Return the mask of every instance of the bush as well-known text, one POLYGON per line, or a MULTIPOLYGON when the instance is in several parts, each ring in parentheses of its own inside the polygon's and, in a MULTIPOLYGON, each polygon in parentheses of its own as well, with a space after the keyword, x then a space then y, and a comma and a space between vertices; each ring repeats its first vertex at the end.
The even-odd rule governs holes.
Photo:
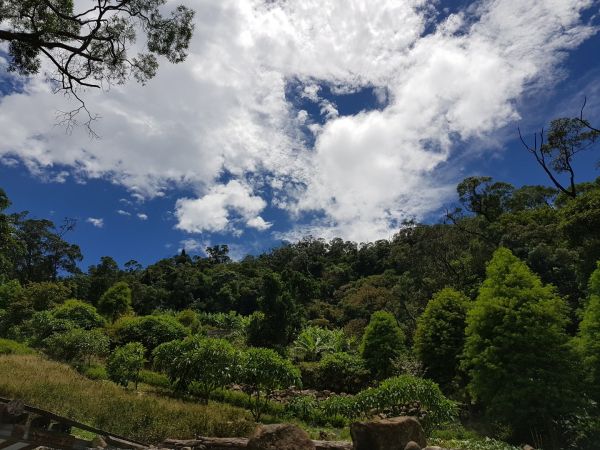
POLYGON ((109 352, 109 339, 101 330, 85 330, 76 328, 62 333, 55 333, 44 341, 47 353, 53 358, 67 362, 76 363, 82 363, 88 366, 90 365, 93 357, 102 356, 109 352))
POLYGON ((187 329, 173 317, 168 315, 149 315, 151 316, 132 317, 130 316, 121 318, 115 322, 112 328, 115 343, 120 346, 124 345, 129 342, 139 342, 147 349, 147 356, 159 345, 163 343, 180 339, 186 337, 188 333, 187 329))
POLYGON ((302 330, 292 345, 292 353, 297 360, 304 361, 319 361, 325 354, 337 352, 341 352, 347 349, 347 340, 342 330, 332 330, 315 326, 310 326, 302 330))
POLYGON ((393 360, 401 354, 405 349, 405 335, 399 327, 395 318, 391 313, 383 311, 378 311, 372 314, 370 321, 364 333, 360 350, 366 365, 374 376, 380 379, 390 376, 393 372, 393 360))
POLYGON ((361 357, 347 353, 342 352, 325 355, 318 365, 317 376, 318 382, 322 389, 327 389, 336 392, 356 393, 362 389, 369 383, 370 377, 370 373, 361 357))
POLYGON ((108 375, 105 366, 98 364, 92 364, 83 371, 83 375, 92 380, 109 380, 108 375))
POLYGON ((0 355, 11 355, 9 354, 20 355, 35 354, 34 350, 24 344, 12 340, 6 339, 0 339, 0 355))
POLYGON ((437 384, 430 380, 423 379, 408 375, 403 375, 398 377, 388 379, 384 381, 376 388, 368 389, 359 393, 355 398, 354 409, 362 415, 377 413, 388 416, 400 416, 405 415, 418 416, 427 434, 440 425, 455 420, 457 415, 457 407, 455 403, 445 397, 437 384))
POLYGON ((96 308, 85 302, 75 299, 71 299, 60 305, 54 308, 51 312, 52 316, 56 319, 63 320, 67 320, 73 323, 76 327, 88 330, 96 328, 100 328, 105 325, 105 321, 101 315, 97 313, 96 308))
POLYGON ((145 360, 144 356, 145 352, 143 345, 137 342, 130 342, 121 347, 118 347, 112 352, 107 361, 106 371, 110 380, 125 387, 129 385, 130 382, 134 382, 136 390, 139 380, 139 373, 143 367, 145 360))

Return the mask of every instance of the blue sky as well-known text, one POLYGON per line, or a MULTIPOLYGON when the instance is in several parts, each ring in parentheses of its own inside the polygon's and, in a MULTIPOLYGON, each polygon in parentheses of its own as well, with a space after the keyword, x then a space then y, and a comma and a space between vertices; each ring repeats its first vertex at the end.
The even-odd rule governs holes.
MULTIPOLYGON (((466 175, 489 175, 516 185, 549 183, 517 138, 517 125, 529 136, 555 117, 576 115, 586 95, 588 119, 600 123, 600 36, 597 32, 598 2, 536 0, 525 7, 517 0, 430 3, 419 1, 307 1, 302 8, 283 3, 268 8, 260 1, 188 1, 198 12, 197 32, 186 63, 176 66, 162 65, 158 77, 143 88, 133 82, 106 92, 85 93, 91 108, 103 117, 94 126, 101 138, 92 140, 81 127, 70 134, 55 124, 56 111, 68 106, 68 100, 50 93, 42 77, 22 81, 6 73, 0 60, 0 128, 5 138, 0 143, 0 185, 14 202, 13 211, 29 210, 33 217, 76 218, 79 223, 69 239, 80 245, 85 256, 83 268, 110 254, 121 264, 132 258, 146 264, 185 248, 198 253, 207 245, 229 243, 234 258, 263 251, 306 234, 363 241, 391 236, 401 220, 413 217, 429 222, 438 220, 440 209, 454 202, 453 187, 466 175)), ((600 156, 596 148, 577 159, 579 182, 600 176, 595 165, 600 156)))

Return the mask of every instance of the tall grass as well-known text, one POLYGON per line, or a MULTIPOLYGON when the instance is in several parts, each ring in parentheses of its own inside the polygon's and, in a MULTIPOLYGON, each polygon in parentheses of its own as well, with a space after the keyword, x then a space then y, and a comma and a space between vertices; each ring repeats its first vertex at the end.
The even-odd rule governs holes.
POLYGON ((87 379, 68 366, 33 355, 0 355, 0 397, 19 398, 30 404, 110 432, 148 443, 157 443, 167 438, 189 439, 199 435, 222 436, 241 436, 249 434, 255 426, 249 414, 240 408, 214 403, 203 405, 126 390, 112 383, 87 379))

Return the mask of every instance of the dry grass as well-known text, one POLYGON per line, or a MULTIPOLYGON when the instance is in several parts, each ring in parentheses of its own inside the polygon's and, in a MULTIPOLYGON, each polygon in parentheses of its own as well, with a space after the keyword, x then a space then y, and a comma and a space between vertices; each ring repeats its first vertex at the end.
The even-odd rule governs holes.
POLYGON ((249 415, 245 410, 228 405, 213 403, 206 406, 124 389, 108 381, 93 381, 84 377, 68 366, 33 355, 0 355, 0 396, 21 399, 27 403, 114 433, 149 443, 157 443, 168 437, 181 439, 192 438, 196 435, 227 436, 245 436, 255 427, 249 415))

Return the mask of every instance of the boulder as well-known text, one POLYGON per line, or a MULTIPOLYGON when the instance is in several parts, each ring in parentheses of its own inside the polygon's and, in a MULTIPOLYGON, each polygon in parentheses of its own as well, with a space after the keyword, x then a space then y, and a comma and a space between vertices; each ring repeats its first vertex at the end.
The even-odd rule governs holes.
POLYGON ((247 450, 316 450, 315 445, 306 432, 294 425, 288 424, 273 424, 271 425, 262 425, 258 427, 250 438, 247 445, 247 450))
POLYGON ((352 423, 350 429, 354 450, 404 450, 408 443, 413 440, 421 449, 427 445, 424 432, 418 420, 413 417, 395 417, 397 418, 380 419, 364 422, 358 422, 352 423))
POLYGON ((421 450, 421 446, 415 442, 413 441, 411 441, 407 443, 404 449, 405 450, 421 450))

